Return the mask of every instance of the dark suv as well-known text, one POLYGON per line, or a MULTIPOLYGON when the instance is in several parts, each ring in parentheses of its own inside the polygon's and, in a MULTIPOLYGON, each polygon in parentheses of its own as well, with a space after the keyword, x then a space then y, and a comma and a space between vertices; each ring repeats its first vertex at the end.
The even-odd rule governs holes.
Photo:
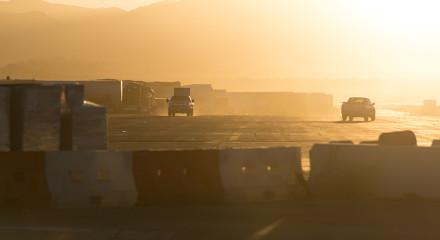
POLYGON ((342 117, 343 121, 346 121, 347 117, 352 121, 354 117, 363 117, 365 121, 369 121, 368 120, 369 117, 373 122, 375 120, 376 116, 375 106, 374 108, 375 103, 372 103, 370 99, 365 97, 351 97, 347 102, 343 102, 341 109, 342 117))
POLYGON ((169 103, 168 108, 168 116, 175 116, 176 113, 183 113, 188 115, 186 116, 193 116, 194 108, 194 100, 189 96, 174 96, 169 100, 168 98, 167 101, 169 103))

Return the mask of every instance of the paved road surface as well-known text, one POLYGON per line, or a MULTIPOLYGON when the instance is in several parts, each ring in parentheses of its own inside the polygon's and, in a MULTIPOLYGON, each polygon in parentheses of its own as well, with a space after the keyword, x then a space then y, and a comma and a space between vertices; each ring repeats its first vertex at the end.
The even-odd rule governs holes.
POLYGON ((287 117, 252 116, 215 116, 177 117, 152 117, 136 115, 112 115, 109 120, 109 145, 110 149, 129 150, 160 149, 171 149, 180 148, 184 149, 205 148, 253 147, 296 146, 302 147, 303 167, 307 172, 309 165, 309 151, 314 143, 327 143, 331 141, 339 141, 350 140, 356 143, 363 141, 373 141, 378 139, 380 133, 393 131, 412 130, 416 133, 419 146, 430 146, 433 139, 440 138, 440 118, 429 118, 405 116, 392 111, 378 111, 377 121, 371 122, 364 122, 362 118, 357 118, 352 122, 341 122, 339 116, 330 117, 321 119, 307 119, 287 117))
POLYGON ((210 239, 247 239, 251 240, 266 239, 298 239, 303 240, 344 239, 349 240, 430 239, 437 240, 440 235, 440 203, 428 202, 294 202, 290 203, 274 203, 227 206, 177 206, 122 209, 56 210, 41 212, 13 212, 0 214, 0 239, 6 239, 65 240, 69 239, 92 240, 168 240, 193 239, 198 240, 210 239))
MULTIPOLYGON (((309 240, 332 239, 438 239, 440 235, 440 202, 401 202, 397 201, 365 202, 307 202, 293 202, 235 205, 201 206, 159 206, 144 208, 116 209, 95 209, 0 212, 0 239, 15 239, 60 240, 79 239, 83 240, 164 239, 294 239, 309 240)), ((139 150, 156 148, 173 149, 279 146, 298 146, 303 147, 304 163, 307 163, 308 151, 313 144, 341 140, 351 140, 355 142, 366 140, 376 140, 381 132, 404 130, 412 130, 416 132, 420 145, 429 145, 433 139, 440 138, 440 119, 396 116, 390 112, 380 112, 376 122, 340 122, 338 117, 323 119, 304 119, 283 117, 229 116, 206 116, 169 118, 128 115, 122 116, 111 116, 109 120, 109 139, 111 149, 139 150)))

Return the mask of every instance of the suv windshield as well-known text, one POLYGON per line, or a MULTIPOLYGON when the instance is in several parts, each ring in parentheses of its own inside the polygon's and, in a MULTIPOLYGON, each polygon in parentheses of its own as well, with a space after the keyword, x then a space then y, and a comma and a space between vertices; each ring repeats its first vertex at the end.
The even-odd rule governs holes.
POLYGON ((171 101, 182 101, 191 102, 191 98, 188 96, 173 96, 171 99, 171 101))

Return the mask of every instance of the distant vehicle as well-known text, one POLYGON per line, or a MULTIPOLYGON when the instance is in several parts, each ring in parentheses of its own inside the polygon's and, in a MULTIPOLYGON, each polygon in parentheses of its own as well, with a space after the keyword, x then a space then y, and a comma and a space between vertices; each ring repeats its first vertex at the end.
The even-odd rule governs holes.
POLYGON ((145 82, 139 81, 123 80, 123 81, 112 79, 102 79, 104 80, 86 81, 79 81, 75 82, 85 86, 85 99, 98 104, 106 106, 110 113, 151 113, 153 110, 153 106, 155 93, 145 82))
POLYGON ((351 122, 352 121, 354 117, 363 117, 365 121, 369 121, 368 120, 369 117, 373 122, 375 120, 376 116, 375 106, 374 108, 375 103, 372 103, 370 99, 365 97, 351 97, 347 102, 343 102, 341 109, 342 117, 343 121, 346 121, 348 117, 349 118, 351 122))
POLYGON ((187 114, 187 116, 193 116, 194 108, 194 100, 191 98, 190 93, 190 88, 175 88, 174 91, 174 95, 171 99, 167 99, 168 105, 168 116, 175 116, 176 113, 180 113, 187 114))

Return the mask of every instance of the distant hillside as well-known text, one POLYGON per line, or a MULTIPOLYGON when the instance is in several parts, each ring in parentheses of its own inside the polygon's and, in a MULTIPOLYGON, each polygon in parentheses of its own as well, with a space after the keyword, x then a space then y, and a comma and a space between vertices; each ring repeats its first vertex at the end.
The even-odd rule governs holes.
POLYGON ((116 8, 91 9, 79 7, 60 4, 47 3, 42 0, 11 0, 7 1, 0 1, 0 11, 12 13, 23 13, 35 11, 41 12, 53 17, 60 18, 75 18, 94 15, 99 14, 112 14, 119 13, 123 12, 123 10, 116 8))
POLYGON ((87 80, 113 78, 142 80, 142 69, 133 65, 118 62, 104 61, 92 61, 73 59, 55 58, 53 59, 35 59, 24 62, 9 64, 0 68, 0 76, 4 78, 6 76, 12 76, 13 78, 24 79, 64 80, 87 80))
MULTIPOLYGON (((290 37, 291 32, 301 29, 286 29, 277 27, 279 22, 272 18, 273 12, 260 12, 259 8, 250 8, 244 3, 215 0, 185 0, 178 2, 162 2, 143 7, 128 13, 110 12, 99 14, 101 10, 87 9, 47 3, 40 0, 15 0, 0 3, 0 19, 7 19, 0 24, 0 30, 6 37, 0 39, 0 45, 7 46, 0 59, 0 65, 23 62, 33 59, 74 58, 102 62, 119 62, 136 65, 142 67, 144 76, 163 78, 194 78, 214 76, 223 77, 232 77, 287 76, 291 74, 301 74, 299 65, 302 61, 291 48, 301 47, 302 42, 290 37)), ((260 0, 254 3, 261 5, 260 0)), ((52 70, 46 68, 45 72, 52 70)))

